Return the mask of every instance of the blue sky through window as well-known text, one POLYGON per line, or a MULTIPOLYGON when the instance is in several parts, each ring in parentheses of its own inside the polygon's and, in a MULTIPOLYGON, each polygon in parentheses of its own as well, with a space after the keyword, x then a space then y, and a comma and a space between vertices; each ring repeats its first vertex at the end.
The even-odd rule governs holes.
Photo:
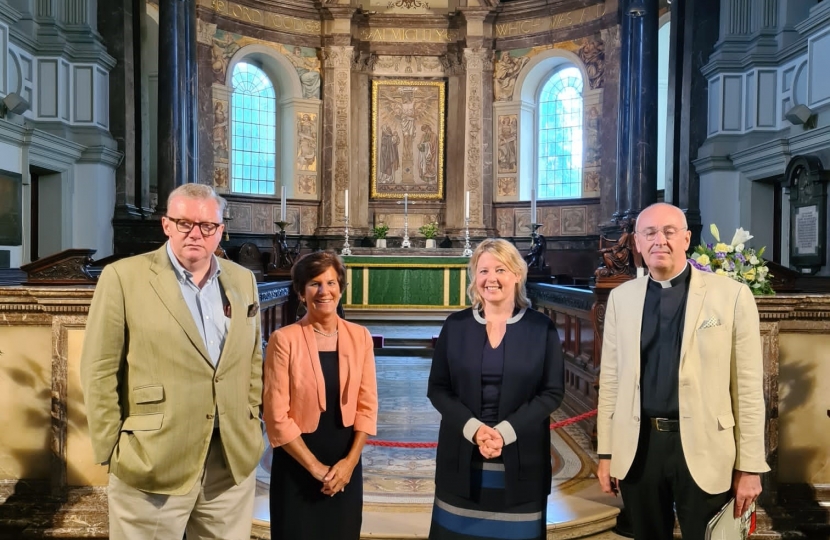
POLYGON ((275 195, 276 127, 276 97, 274 87, 267 75, 259 68, 251 64, 240 62, 234 68, 232 79, 233 93, 231 99, 231 139, 232 156, 231 191, 241 193, 267 195, 275 195))
POLYGON ((583 84, 581 72, 575 67, 566 67, 556 71, 545 83, 539 97, 538 170, 538 199, 566 198, 581 197, 583 148, 583 102, 582 98, 583 84))

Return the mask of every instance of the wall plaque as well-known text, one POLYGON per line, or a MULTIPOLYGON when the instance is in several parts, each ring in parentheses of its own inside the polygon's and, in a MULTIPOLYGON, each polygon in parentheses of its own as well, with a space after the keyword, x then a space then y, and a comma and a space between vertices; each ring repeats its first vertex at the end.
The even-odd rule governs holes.
POLYGON ((826 207, 827 181, 830 177, 828 171, 823 170, 821 161, 816 156, 797 156, 792 158, 786 169, 785 180, 789 188, 790 216, 790 264, 800 272, 806 274, 816 274, 826 263, 826 226, 827 216, 826 207))
POLYGON ((15 246, 22 245, 22 178, 19 174, 0 171, 0 245, 15 246))

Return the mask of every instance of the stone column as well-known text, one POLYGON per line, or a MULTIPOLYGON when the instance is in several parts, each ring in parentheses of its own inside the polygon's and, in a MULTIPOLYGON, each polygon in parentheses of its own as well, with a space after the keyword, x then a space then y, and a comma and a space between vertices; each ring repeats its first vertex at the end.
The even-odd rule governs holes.
POLYGON ((626 214, 629 218, 637 216, 641 210, 656 201, 657 120, 655 103, 657 99, 658 0, 630 0, 626 4, 627 9, 623 13, 623 20, 630 19, 630 39, 622 48, 629 47, 630 59, 630 89, 628 137, 628 149, 626 179, 628 202, 626 214))
POLYGON ((135 31, 140 29, 140 21, 143 15, 134 11, 134 0, 114 0, 107 2, 101 2, 98 7, 98 23, 109 54, 117 60, 109 75, 110 126, 109 130, 124 158, 115 172, 116 189, 115 218, 119 219, 140 216, 142 203, 146 207, 150 201, 141 201, 141 157, 142 153, 141 138, 142 127, 140 121, 140 85, 136 77, 140 72, 140 34, 135 31))
POLYGON ((471 235, 479 236, 488 234, 487 229, 493 230, 492 213, 492 147, 484 142, 492 140, 492 83, 493 71, 492 50, 477 47, 463 49, 463 60, 464 70, 462 74, 465 90, 464 153, 463 190, 448 190, 448 205, 460 209, 460 219, 459 228, 463 226, 463 212, 466 192, 470 191, 470 223, 471 235), (489 180, 485 185, 485 179, 489 180))
MULTIPOLYGON (((328 46, 323 48, 323 113, 321 213, 320 223, 316 235, 342 235, 343 231, 346 205, 350 203, 345 198, 345 190, 350 188, 351 199, 356 199, 357 191, 351 185, 351 174, 352 160, 350 156, 351 140, 351 72, 353 52, 353 46, 328 46)), ((350 206, 350 216, 357 210, 357 205, 350 206)))
POLYGON ((699 243, 701 229, 700 194, 700 178, 691 164, 698 156, 698 150, 708 137, 708 82, 702 74, 703 63, 718 40, 719 16, 719 0, 675 1, 671 7, 671 35, 669 67, 669 91, 667 103, 666 180, 665 201, 676 205, 684 210, 692 236, 692 246, 699 243))
POLYGON ((624 219, 625 213, 629 206, 628 181, 629 167, 628 169, 629 137, 631 79, 632 77, 630 69, 631 59, 631 18, 626 15, 628 2, 623 0, 620 7, 623 12, 620 23, 619 50, 619 96, 618 107, 616 167, 616 205, 612 220, 617 221, 624 219))
POLYGON ((162 60, 159 65, 158 99, 159 103, 158 136, 158 201, 157 214, 162 215, 166 212, 167 197, 173 189, 190 181, 195 181, 197 149, 195 145, 195 95, 196 61, 195 2, 191 0, 170 0, 159 4, 159 56, 162 60), (194 30, 188 30, 194 24, 194 30))

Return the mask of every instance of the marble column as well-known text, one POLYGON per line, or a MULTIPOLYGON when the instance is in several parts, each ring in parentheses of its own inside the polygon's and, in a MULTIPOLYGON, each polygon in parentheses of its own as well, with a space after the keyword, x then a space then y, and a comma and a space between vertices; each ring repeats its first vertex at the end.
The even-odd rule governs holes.
POLYGON ((629 207, 628 183, 629 167, 628 169, 630 105, 631 83, 632 76, 630 71, 631 59, 631 18, 625 15, 627 0, 623 0, 620 7, 623 12, 620 23, 619 50, 619 93, 617 130, 618 128, 616 160, 616 207, 613 216, 614 222, 624 219, 626 211, 629 207))
MULTIPOLYGON (((345 190, 350 189, 352 164, 351 153, 351 75, 353 52, 353 46, 327 46, 322 49, 323 59, 323 113, 321 213, 320 226, 315 234, 322 235, 342 235, 345 222, 345 209, 349 201, 345 199, 345 190)), ((350 216, 357 208, 357 204, 353 209, 350 205, 350 216)), ((357 194, 355 188, 351 186, 351 193, 357 194)))
POLYGON ((629 47, 629 83, 630 87, 628 137, 628 153, 626 163, 626 190, 628 198, 627 217, 636 217, 641 210, 657 200, 656 182, 657 164, 657 84, 658 26, 658 0, 630 0, 624 4, 623 20, 629 19, 630 31, 628 43, 624 42, 623 47, 629 47))
POLYGON ((676 0, 671 7, 671 34, 669 68, 669 93, 667 103, 667 140, 665 201, 676 205, 684 210, 692 236, 692 245, 698 245, 702 228, 700 206, 700 180, 691 163, 698 155, 698 150, 708 137, 708 82, 700 71, 718 39, 719 0, 676 0))
POLYGON ((107 51, 115 60, 115 64, 109 74, 109 130, 124 158, 115 172, 116 189, 115 212, 116 219, 140 216, 142 203, 140 199, 141 158, 142 152, 141 142, 140 103, 137 99, 138 79, 140 67, 140 20, 143 13, 135 13, 135 0, 115 0, 101 3, 98 8, 98 21, 102 37, 107 44, 107 51))
POLYGON ((159 65, 158 88, 159 113, 158 124, 158 205, 155 213, 162 215, 166 212, 168 194, 177 187, 196 180, 196 162, 197 156, 195 128, 196 57, 195 0, 170 0, 159 4, 159 56, 162 60, 159 65))

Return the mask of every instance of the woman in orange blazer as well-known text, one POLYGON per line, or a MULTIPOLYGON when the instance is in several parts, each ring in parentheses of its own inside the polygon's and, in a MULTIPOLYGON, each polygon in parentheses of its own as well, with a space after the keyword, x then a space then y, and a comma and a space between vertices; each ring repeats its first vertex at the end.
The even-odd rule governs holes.
POLYGON ((337 314, 337 308, 345 283, 345 266, 335 253, 328 251, 309 254, 297 261, 292 270, 293 287, 309 312, 300 321, 277 330, 270 337, 266 353, 264 372, 263 416, 269 441, 274 448, 270 487, 271 538, 275 540, 357 540, 360 534, 363 496, 361 453, 368 435, 375 435, 377 423, 377 390, 372 340, 367 328, 343 320, 337 314))

